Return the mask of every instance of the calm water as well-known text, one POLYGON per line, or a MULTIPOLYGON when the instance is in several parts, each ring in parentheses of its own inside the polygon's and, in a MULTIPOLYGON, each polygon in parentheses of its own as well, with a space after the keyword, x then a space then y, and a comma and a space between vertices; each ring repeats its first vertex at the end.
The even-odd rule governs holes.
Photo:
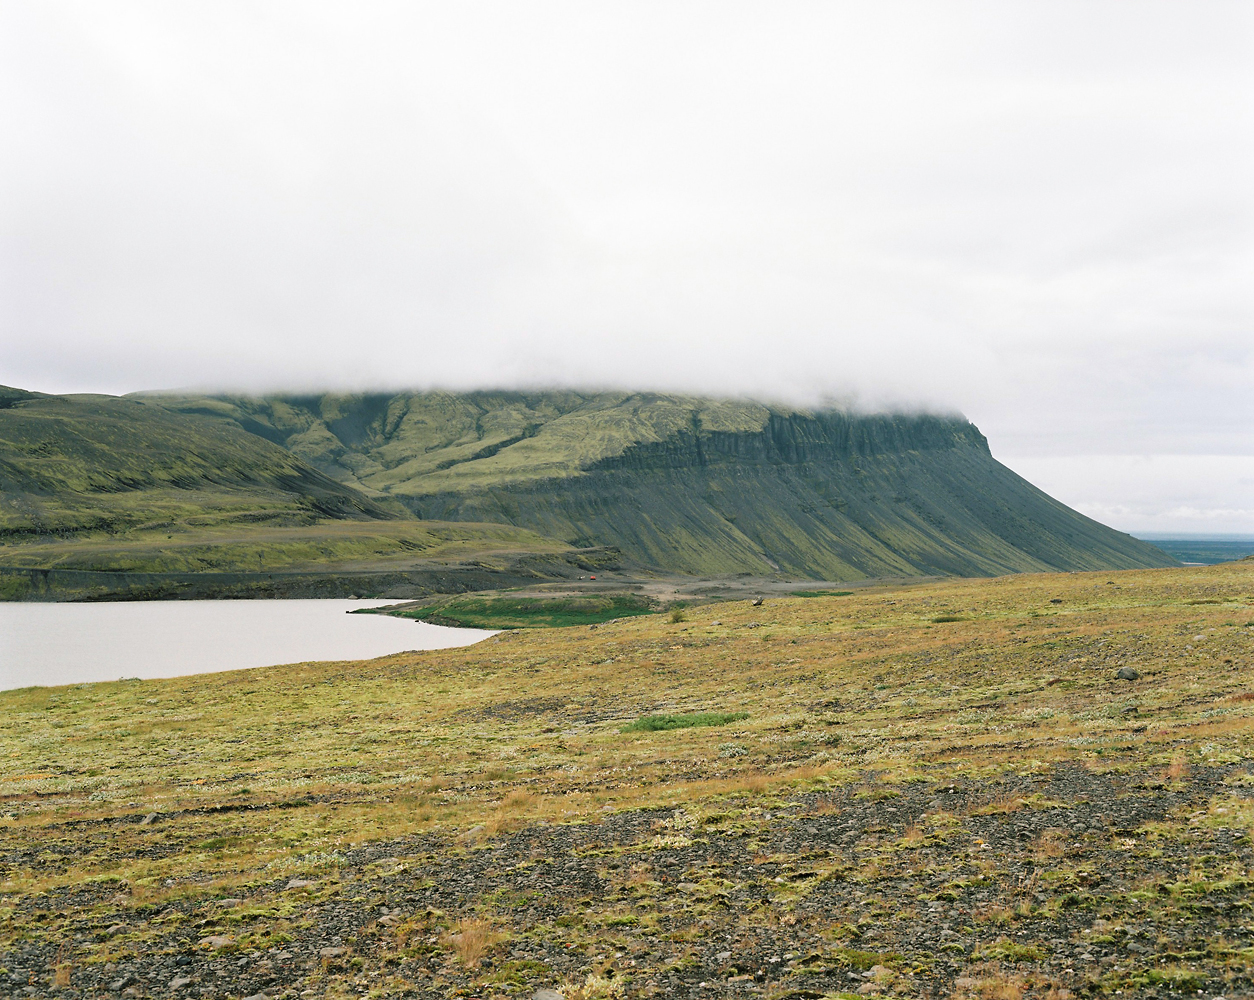
POLYGON ((484 630, 450 628, 377 615, 350 615, 346 611, 396 602, 372 600, 238 600, 93 603, 0 603, 0 690, 36 685, 54 685, 135 677, 156 678, 314 660, 364 659, 406 650, 447 648, 468 645, 495 633, 484 630))

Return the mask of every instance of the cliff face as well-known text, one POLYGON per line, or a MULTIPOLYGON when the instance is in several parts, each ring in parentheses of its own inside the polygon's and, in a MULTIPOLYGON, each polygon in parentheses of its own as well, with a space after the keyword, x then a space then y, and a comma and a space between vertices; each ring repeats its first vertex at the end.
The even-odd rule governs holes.
POLYGON ((578 477, 404 496, 403 501, 422 517, 508 522, 579 544, 613 544, 639 563, 700 575, 779 573, 825 579, 928 574, 995 575, 1014 572, 1138 567, 1172 564, 1159 550, 1085 517, 1057 502, 993 459, 982 435, 970 423, 926 417, 896 418, 805 417, 792 415, 774 418, 759 433, 683 432, 596 462, 578 477))
POLYGON ((1091 521, 1044 494, 993 459, 983 434, 963 418, 928 415, 858 415, 836 410, 810 412, 749 402, 639 393, 440 393, 379 396, 160 398, 163 405, 236 424, 280 444, 333 477, 381 497, 393 497, 422 518, 509 523, 578 545, 612 545, 641 566, 702 575, 781 573, 830 579, 927 574, 981 575, 1025 571, 1144 567, 1172 564, 1160 550, 1091 521))
POLYGON ((698 419, 691 430, 680 431, 661 441, 631 446, 621 453, 591 463, 587 470, 690 468, 711 466, 726 462, 795 465, 809 463, 838 462, 910 452, 932 452, 967 447, 988 450, 986 440, 974 425, 962 420, 930 416, 854 416, 841 412, 821 412, 814 414, 769 412, 762 428, 758 432, 734 431, 704 431, 698 419))

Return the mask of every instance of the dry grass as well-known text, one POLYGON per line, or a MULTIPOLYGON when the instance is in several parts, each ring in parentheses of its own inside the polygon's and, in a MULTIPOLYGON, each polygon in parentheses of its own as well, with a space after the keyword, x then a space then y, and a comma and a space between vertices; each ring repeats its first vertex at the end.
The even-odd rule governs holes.
POLYGON ((978 908, 973 915, 978 922, 1001 924, 1008 924, 1015 918, 1014 908, 998 904, 978 908))
POLYGON ((908 847, 917 847, 926 841, 927 833, 926 829, 921 826, 916 822, 910 822, 906 827, 903 833, 902 840, 903 844, 908 847))
POLYGON ((972 810, 971 815, 1003 815, 1015 812, 1022 808, 1025 803, 1021 797, 1012 795, 998 797, 985 805, 972 810))
POLYGON ((622 995, 621 983, 593 974, 578 982, 568 984, 560 991, 565 1000, 611 1000, 622 995))
POLYGON ((1067 832, 1061 829, 1053 828, 1044 831, 1036 839, 1033 844, 1034 855, 1039 860, 1057 859, 1064 856, 1066 851, 1067 832))
POLYGON ((465 918, 459 921, 454 932, 446 935, 442 941, 455 951, 463 965, 468 968, 477 968, 482 960, 504 937, 491 921, 481 918, 465 918))
POLYGON ((488 836, 492 836, 524 826, 529 816, 551 815, 552 811, 542 799, 525 790, 515 789, 507 794, 493 813, 483 823, 483 833, 488 836))
POLYGON ((998 963, 981 963, 967 970, 963 976, 957 979, 952 996, 953 1000, 1021 1000, 1025 995, 1025 977, 1003 971, 998 963))

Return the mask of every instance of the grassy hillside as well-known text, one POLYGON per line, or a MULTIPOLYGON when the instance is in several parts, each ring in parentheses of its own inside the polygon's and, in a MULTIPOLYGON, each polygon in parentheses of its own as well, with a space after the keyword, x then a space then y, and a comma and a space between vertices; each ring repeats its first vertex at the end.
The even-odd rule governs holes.
POLYGON ((572 552, 569 545, 511 525, 419 521, 402 504, 334 480, 279 446, 230 423, 169 410, 151 399, 98 396, 51 396, 0 388, 0 599, 244 596, 330 596, 382 592, 411 595, 513 585, 575 574, 590 555, 572 552))
POLYGON ((59 535, 180 523, 199 525, 276 523, 308 524, 321 519, 385 519, 403 514, 331 479, 279 447, 230 424, 197 419, 139 399, 89 395, 49 396, 4 389, 0 394, 0 537, 59 535))
POLYGON ((1254 561, 1197 569, 1038 575, 862 589, 844 596, 728 603, 580 628, 518 630, 468 648, 153 681, 88 684, 0 693, 0 994, 115 996, 132 986, 143 996, 529 997, 539 988, 571 1000, 726 996, 991 1000, 1254 996, 1254 561))
POLYGON ((262 569, 273 572, 306 572, 330 568, 345 572, 374 571, 410 566, 423 561, 450 564, 473 560, 486 564, 520 555, 566 553, 570 547, 509 525, 398 520, 381 522, 323 521, 300 527, 237 524, 198 528, 179 526, 132 531, 119 535, 97 534, 71 539, 52 537, 32 543, 0 549, 0 555, 8 566, 68 570, 152 573, 236 573, 262 569))
POLYGON ((982 434, 964 419, 929 416, 857 416, 835 411, 812 413, 742 401, 630 393, 432 393, 394 395, 282 397, 159 397, 163 405, 237 426, 289 448, 330 476, 377 497, 395 498, 426 519, 508 522, 577 545, 613 545, 639 564, 692 575, 769 574, 845 579, 890 575, 979 574, 1174 565, 1170 555, 1084 517, 1045 495, 992 458, 982 434))

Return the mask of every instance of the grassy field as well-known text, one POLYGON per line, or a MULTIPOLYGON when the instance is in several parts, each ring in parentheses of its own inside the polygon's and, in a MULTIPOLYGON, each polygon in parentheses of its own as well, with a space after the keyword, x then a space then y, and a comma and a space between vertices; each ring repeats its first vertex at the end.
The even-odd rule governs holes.
POLYGON ((466 649, 404 654, 361 663, 305 664, 178 679, 0 693, 0 994, 81 996, 531 996, 539 988, 567 997, 956 997, 1249 996, 1254 994, 1254 852, 1254 561, 1202 568, 1028 576, 861 589, 849 595, 715 604, 588 627, 515 630, 466 649), (640 719, 703 715, 723 725, 634 726, 640 719))
POLYGON ((364 609, 361 613, 381 613, 449 626, 494 629, 543 628, 596 625, 622 618, 650 614, 656 610, 656 603, 646 598, 627 593, 607 593, 582 596, 526 597, 471 595, 437 599, 416 604, 364 609))

